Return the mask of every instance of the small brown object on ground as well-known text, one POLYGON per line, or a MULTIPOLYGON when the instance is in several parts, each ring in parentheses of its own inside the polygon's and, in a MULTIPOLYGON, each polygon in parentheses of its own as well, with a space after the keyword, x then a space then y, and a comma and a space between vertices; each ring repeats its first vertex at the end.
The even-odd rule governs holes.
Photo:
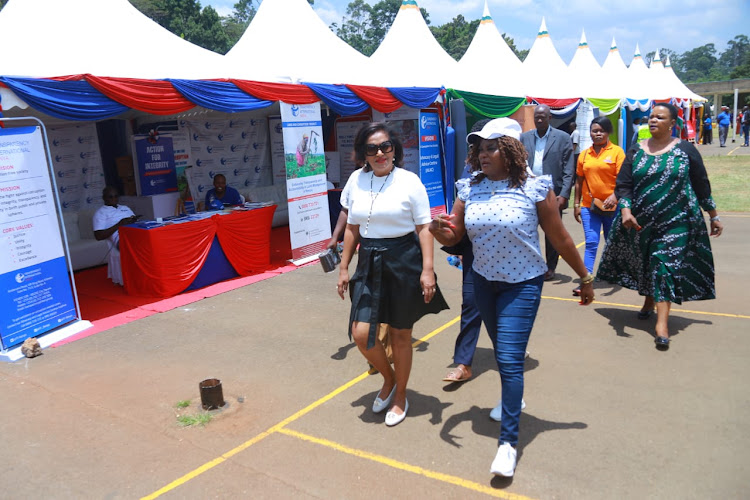
POLYGON ((32 358, 38 356, 42 354, 42 350, 38 340, 32 337, 25 340, 22 345, 21 350, 22 354, 28 358, 32 358))

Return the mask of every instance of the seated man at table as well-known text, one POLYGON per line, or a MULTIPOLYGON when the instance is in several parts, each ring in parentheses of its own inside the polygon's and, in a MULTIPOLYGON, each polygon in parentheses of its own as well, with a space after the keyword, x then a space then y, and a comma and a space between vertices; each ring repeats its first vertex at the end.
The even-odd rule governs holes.
POLYGON ((221 210, 226 205, 239 205, 243 203, 241 196, 237 190, 227 185, 226 179, 223 174, 216 174, 213 179, 214 188, 208 191, 205 198, 205 210, 221 210))
POLYGON ((108 239, 110 243, 110 248, 114 248, 119 249, 119 236, 118 229, 120 226, 134 223, 138 218, 128 206, 118 204, 119 199, 117 190, 112 186, 106 186, 103 190, 102 196, 105 204, 97 210, 93 217, 93 222, 94 236, 96 240, 103 240, 108 239))

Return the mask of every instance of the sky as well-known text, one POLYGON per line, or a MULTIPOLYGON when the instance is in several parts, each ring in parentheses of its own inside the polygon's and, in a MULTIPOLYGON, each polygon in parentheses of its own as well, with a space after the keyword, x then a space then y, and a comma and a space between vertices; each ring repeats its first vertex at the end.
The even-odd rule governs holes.
MULTIPOLYGON (((488 0, 490 13, 499 31, 513 38, 518 49, 530 49, 535 39, 544 15, 549 34, 557 51, 566 63, 570 63, 584 30, 589 47, 600 65, 604 62, 614 37, 623 60, 629 65, 638 43, 643 55, 667 47, 678 54, 709 43, 715 43, 717 54, 726 49, 726 42, 740 34, 750 35, 750 1, 744 0, 488 0)), ((450 21, 461 13, 467 21, 481 19, 485 0, 417 0, 419 6, 426 9, 430 17, 431 25, 438 26, 450 21)), ((328 26, 333 22, 341 23, 350 0, 315 0, 313 9, 328 26)), ((201 0, 201 6, 211 5, 222 16, 230 15, 237 0, 201 0)), ((364 0, 372 5, 376 0, 364 0)))

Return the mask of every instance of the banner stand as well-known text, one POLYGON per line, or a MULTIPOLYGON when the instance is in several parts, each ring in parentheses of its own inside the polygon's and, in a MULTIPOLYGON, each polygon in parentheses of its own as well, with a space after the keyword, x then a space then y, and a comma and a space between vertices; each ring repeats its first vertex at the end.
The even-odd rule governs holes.
POLYGON ((0 122, 29 121, 35 122, 38 130, 28 126, 2 129, 0 151, 5 162, 0 187, 5 196, 0 224, 4 241, 9 244, 10 256, 0 269, 2 312, 0 319, 1 346, 0 361, 15 361, 23 357, 21 350, 23 339, 36 338, 42 349, 91 327, 91 322, 82 320, 58 192, 50 154, 47 132, 43 122, 34 117, 1 117, 0 122))

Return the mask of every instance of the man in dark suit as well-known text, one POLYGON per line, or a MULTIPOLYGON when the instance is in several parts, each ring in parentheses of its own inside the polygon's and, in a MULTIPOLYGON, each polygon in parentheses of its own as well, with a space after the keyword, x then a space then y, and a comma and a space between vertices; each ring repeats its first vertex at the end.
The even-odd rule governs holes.
MULTIPOLYGON (((575 167, 573 157, 573 150, 570 135, 550 126, 550 108, 545 105, 537 105, 534 114, 535 129, 523 133, 520 138, 528 154, 528 163, 534 175, 551 175, 560 213, 567 207, 572 187, 575 180, 575 167)), ((545 236, 545 250, 548 269, 544 276, 545 282, 554 279, 557 264, 559 255, 549 240, 545 236)))

